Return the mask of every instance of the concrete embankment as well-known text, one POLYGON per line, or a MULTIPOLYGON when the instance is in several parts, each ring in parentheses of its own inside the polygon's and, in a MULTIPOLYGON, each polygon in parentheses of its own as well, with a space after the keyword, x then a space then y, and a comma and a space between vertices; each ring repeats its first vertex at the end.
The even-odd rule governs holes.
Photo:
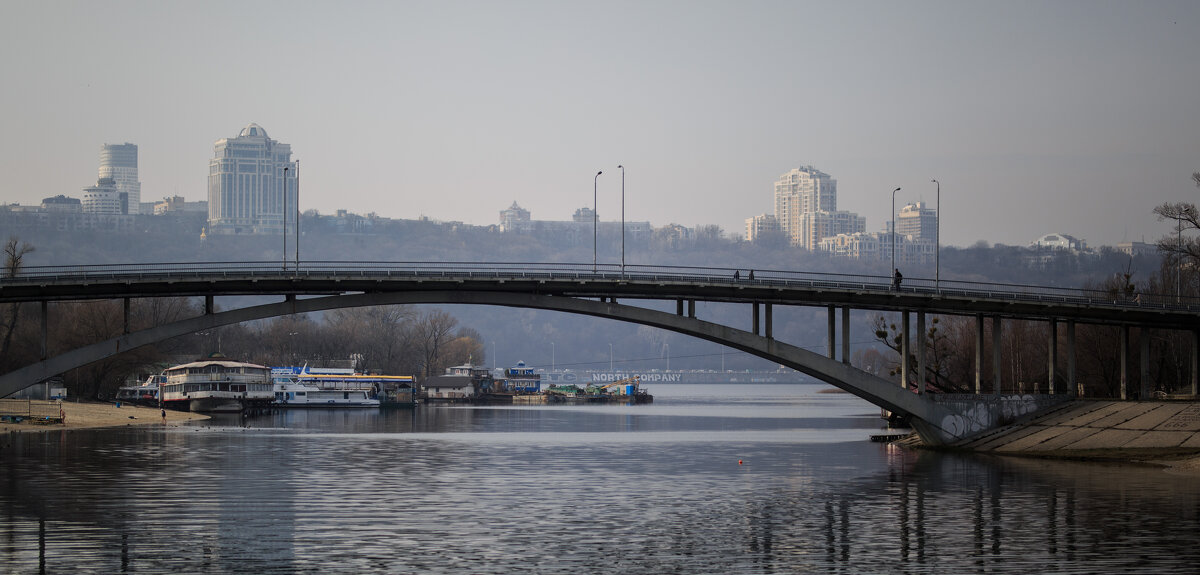
MULTIPOLYGON (((1117 401, 1079 400, 1045 412, 1030 420, 1001 428, 952 446, 956 449, 997 454, 1155 463, 1177 468, 1189 469, 1200 468, 1200 403, 1189 402, 1117 401)), ((920 442, 909 439, 908 443, 915 445, 920 442)))

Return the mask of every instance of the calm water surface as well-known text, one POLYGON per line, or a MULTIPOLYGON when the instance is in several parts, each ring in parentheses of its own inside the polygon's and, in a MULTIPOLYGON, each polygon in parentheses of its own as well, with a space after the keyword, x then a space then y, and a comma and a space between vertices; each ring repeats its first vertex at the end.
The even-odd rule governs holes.
POLYGON ((821 393, 816 385, 656 385, 654 404, 637 406, 421 407, 411 411, 295 410, 246 420, 217 418, 202 425, 16 435, 0 437, 0 573, 1196 573, 1200 566, 1200 482, 1153 468, 908 452, 867 440, 881 425, 877 409, 849 395, 821 393))

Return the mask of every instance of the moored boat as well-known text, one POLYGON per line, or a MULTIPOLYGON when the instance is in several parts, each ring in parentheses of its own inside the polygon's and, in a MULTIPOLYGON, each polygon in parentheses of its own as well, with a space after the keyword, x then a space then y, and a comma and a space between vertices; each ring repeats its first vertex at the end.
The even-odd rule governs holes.
POLYGON ((413 380, 412 376, 394 376, 361 374, 349 369, 294 367, 278 367, 272 369, 274 398, 273 405, 280 407, 378 407, 384 404, 411 403, 413 380))
POLYGON ((164 371, 165 382, 161 386, 161 395, 164 406, 196 412, 242 412, 266 407, 273 397, 270 367, 234 361, 221 357, 211 357, 197 361, 172 367, 164 371))
POLYGON ((164 374, 150 375, 147 380, 138 385, 123 386, 119 388, 114 399, 118 402, 133 404, 158 406, 159 402, 160 388, 161 384, 165 382, 166 378, 164 374))

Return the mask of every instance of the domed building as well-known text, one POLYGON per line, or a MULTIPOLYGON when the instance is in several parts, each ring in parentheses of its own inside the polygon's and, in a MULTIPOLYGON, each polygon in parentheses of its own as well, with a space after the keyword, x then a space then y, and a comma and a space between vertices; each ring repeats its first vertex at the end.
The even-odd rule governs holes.
POLYGON ((214 157, 210 162, 208 188, 209 234, 283 234, 285 225, 293 226, 297 213, 296 163, 291 159, 291 146, 270 139, 265 129, 255 123, 250 123, 240 131, 237 137, 218 140, 214 146, 214 157))

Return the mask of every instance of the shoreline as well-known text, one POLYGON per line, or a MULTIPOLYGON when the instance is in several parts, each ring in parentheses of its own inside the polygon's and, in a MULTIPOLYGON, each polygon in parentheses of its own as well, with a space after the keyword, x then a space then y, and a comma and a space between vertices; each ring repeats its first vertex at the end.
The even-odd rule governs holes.
MULTIPOLYGON (((61 408, 66 420, 62 423, 39 423, 33 418, 27 418, 20 423, 8 422, 0 423, 0 433, 26 433, 68 430, 95 429, 139 425, 178 425, 186 422, 210 419, 208 415, 170 410, 166 410, 165 421, 159 408, 125 404, 118 407, 115 403, 99 402, 82 402, 62 401, 61 408)), ((41 406, 45 409, 57 409, 59 404, 55 401, 32 400, 33 407, 41 406)))

